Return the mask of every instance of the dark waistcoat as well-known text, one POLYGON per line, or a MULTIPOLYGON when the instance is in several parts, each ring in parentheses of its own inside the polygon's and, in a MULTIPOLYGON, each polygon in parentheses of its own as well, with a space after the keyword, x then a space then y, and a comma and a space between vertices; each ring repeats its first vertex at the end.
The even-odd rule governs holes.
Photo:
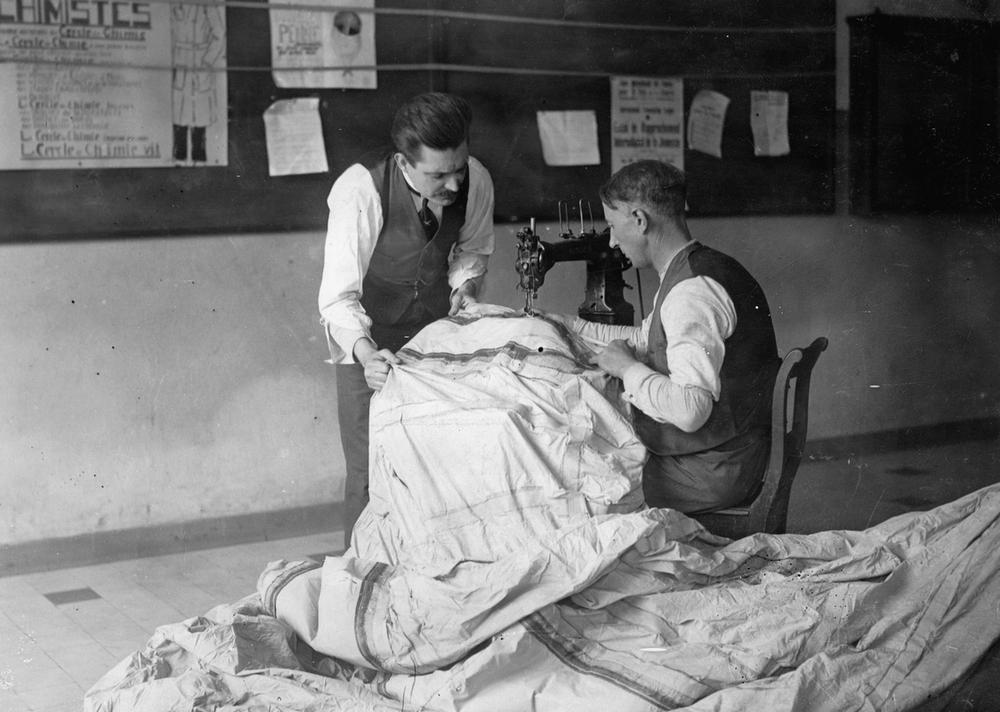
POLYGON ((657 423, 635 408, 637 432, 651 452, 658 455, 674 455, 695 453, 715 448, 756 428, 769 428, 772 389, 779 362, 774 331, 769 308, 763 290, 749 272, 733 258, 693 241, 673 259, 660 286, 652 315, 648 343, 648 363, 655 370, 669 376, 670 368, 666 353, 667 339, 660 318, 660 310, 667 293, 682 280, 696 276, 710 277, 722 285, 735 305, 736 325, 734 332, 725 342, 725 354, 721 370, 721 388, 719 400, 714 404, 708 421, 695 433, 687 433, 670 424, 657 423))
POLYGON ((404 327, 410 336, 429 322, 447 315, 450 304, 450 288, 448 282, 448 257, 465 219, 468 190, 468 178, 463 183, 455 203, 445 206, 436 234, 428 241, 411 197, 412 193, 398 165, 391 155, 383 154, 378 160, 362 163, 368 168, 381 199, 383 223, 369 267, 363 281, 361 303, 373 322, 373 335, 379 345, 395 350, 400 345, 384 344, 378 333, 386 327, 404 327))

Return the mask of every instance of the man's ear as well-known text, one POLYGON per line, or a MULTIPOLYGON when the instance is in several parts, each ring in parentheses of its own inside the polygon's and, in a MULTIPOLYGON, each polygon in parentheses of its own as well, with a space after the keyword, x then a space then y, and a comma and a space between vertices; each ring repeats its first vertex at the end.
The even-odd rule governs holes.
POLYGON ((645 233, 649 227, 649 215, 642 207, 632 208, 631 215, 636 222, 638 228, 641 233, 645 233))
POLYGON ((393 157, 400 169, 405 168, 408 162, 404 154, 400 152, 393 153, 393 157))

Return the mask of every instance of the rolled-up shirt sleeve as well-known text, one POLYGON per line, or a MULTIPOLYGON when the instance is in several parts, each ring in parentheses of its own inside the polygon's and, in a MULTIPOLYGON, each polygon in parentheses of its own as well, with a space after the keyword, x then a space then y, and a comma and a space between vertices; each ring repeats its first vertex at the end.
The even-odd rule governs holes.
POLYGON ((623 378, 626 399, 655 421, 672 424, 686 432, 694 432, 706 422, 721 391, 721 369, 725 354, 725 340, 731 336, 736 326, 735 308, 729 295, 718 282, 708 277, 696 276, 685 280, 674 286, 664 300, 660 312, 667 341, 667 359, 670 370, 669 375, 661 374, 643 363, 636 363, 626 369, 623 378))
POLYGON ((640 327, 609 324, 588 321, 580 317, 576 317, 570 326, 571 330, 579 334, 593 349, 599 349, 604 347, 613 340, 624 340, 635 349, 639 358, 645 351, 645 339, 644 330, 648 331, 648 317, 640 327))
POLYGON ((323 271, 318 298, 319 311, 327 336, 331 363, 354 363, 353 346, 359 338, 370 337, 371 320, 360 303, 363 279, 367 272, 382 225, 381 201, 369 171, 358 163, 348 168, 335 182, 328 196, 329 217, 325 242, 323 271))
POLYGON ((481 282, 487 270, 487 263, 494 250, 495 240, 493 219, 494 207, 494 186, 488 170, 476 158, 469 156, 469 192, 467 202, 465 222, 460 230, 458 239, 452 249, 449 267, 448 282, 453 291, 470 279, 481 282))

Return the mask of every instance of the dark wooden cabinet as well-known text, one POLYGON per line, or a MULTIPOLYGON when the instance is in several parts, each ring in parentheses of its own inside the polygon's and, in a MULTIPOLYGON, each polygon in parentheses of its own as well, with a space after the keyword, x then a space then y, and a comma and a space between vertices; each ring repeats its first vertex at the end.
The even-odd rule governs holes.
POLYGON ((990 22, 875 14, 847 18, 850 30, 850 138, 849 151, 850 210, 855 213, 959 211, 964 212, 996 210, 1000 204, 997 116, 997 27, 990 22))

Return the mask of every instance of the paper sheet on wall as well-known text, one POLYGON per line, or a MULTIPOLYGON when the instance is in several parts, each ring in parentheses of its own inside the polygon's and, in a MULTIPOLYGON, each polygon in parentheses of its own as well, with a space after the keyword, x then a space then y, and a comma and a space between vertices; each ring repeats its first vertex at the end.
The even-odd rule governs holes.
POLYGON ((683 81, 677 78, 615 76, 611 78, 611 172, 639 159, 659 159, 684 170, 683 121, 683 81))
POLYGON ((782 156, 790 153, 787 127, 788 117, 789 95, 783 91, 751 91, 751 124, 754 141, 754 156, 782 156))
POLYGON ((326 87, 368 89, 377 89, 377 72, 372 68, 375 64, 375 14, 359 10, 373 7, 374 0, 304 0, 270 0, 271 48, 273 76, 276 85, 280 87, 326 87), (303 4, 315 4, 318 9, 314 11, 300 9, 303 4), (284 4, 294 4, 296 9, 277 9, 284 4), (370 67, 356 70, 352 67, 370 67))
POLYGON ((598 146, 596 116, 593 110, 581 111, 537 111, 537 121, 545 165, 554 166, 595 165, 601 164, 598 146))
POLYGON ((722 94, 711 90, 700 90, 693 99, 689 112, 688 133, 689 148, 696 150, 718 158, 722 158, 721 143, 726 112, 730 102, 729 98, 722 94))
POLYGON ((319 113, 319 99, 314 96, 276 101, 264 112, 264 118, 269 170, 269 176, 278 176, 328 172, 328 166, 319 113))
POLYGON ((29 169, 119 168, 226 165, 228 145, 225 14, 221 6, 208 4, 132 2, 0 2, 0 110, 0 170, 29 169))

